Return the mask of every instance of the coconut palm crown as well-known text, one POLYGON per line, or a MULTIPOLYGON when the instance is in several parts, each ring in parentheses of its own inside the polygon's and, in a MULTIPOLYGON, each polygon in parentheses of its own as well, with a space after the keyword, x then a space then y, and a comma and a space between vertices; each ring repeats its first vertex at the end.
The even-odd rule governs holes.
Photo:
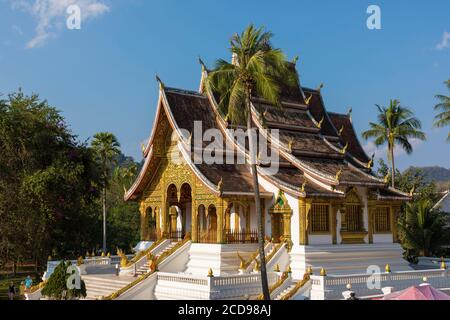
MULTIPOLYGON (((435 121, 434 126, 437 127, 442 127, 450 125, 450 98, 449 96, 441 95, 436 95, 436 99, 438 99, 439 103, 435 106, 435 110, 440 112, 435 117, 435 121)), ((449 90, 450 88, 450 79, 444 82, 446 85, 449 90)), ((447 141, 450 142, 450 131, 448 134, 447 141)))

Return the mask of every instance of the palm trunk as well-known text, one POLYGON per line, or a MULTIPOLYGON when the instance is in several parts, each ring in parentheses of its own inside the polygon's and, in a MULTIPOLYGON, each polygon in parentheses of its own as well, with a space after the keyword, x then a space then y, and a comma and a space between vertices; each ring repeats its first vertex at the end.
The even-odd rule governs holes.
POLYGON ((264 300, 270 300, 270 295, 267 276, 266 264, 264 248, 263 216, 261 212, 261 203, 258 179, 257 171, 256 158, 256 154, 255 145, 256 141, 253 141, 253 137, 251 133, 252 125, 251 115, 250 98, 250 94, 248 94, 246 99, 247 115, 247 129, 249 140, 250 161, 252 173, 254 191, 255 199, 255 210, 257 215, 258 233, 258 240, 261 269, 261 279, 262 291, 264 300))
POLYGON ((394 189, 395 187, 395 169, 394 152, 394 146, 392 143, 390 147, 391 165, 392 163, 391 170, 391 184, 394 189))
POLYGON ((106 187, 104 187, 103 190, 102 202, 103 208, 103 252, 106 253, 106 187))

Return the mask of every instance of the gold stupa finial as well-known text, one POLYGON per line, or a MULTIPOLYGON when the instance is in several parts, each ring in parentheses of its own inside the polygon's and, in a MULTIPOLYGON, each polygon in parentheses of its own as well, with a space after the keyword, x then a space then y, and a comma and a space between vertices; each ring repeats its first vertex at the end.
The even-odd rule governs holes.
POLYGON ((313 271, 312 266, 308 266, 306 270, 306 273, 310 275, 314 274, 313 273, 313 271))
POLYGON ((345 154, 346 153, 349 146, 349 145, 348 141, 346 144, 340 151, 341 154, 345 154))
POLYGON ((324 277, 327 276, 326 270, 322 267, 320 271, 320 276, 324 277))
POLYGON ((212 268, 209 268, 207 276, 210 277, 214 277, 214 276, 212 268))
POLYGON ((308 105, 308 107, 313 96, 312 92, 309 97, 305 100, 306 105, 308 105))

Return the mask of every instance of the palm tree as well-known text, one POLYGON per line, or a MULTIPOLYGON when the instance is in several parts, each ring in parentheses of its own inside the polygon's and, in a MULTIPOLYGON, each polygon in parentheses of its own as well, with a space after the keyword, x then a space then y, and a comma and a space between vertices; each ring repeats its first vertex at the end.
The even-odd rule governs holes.
POLYGON ((391 100, 388 108, 376 105, 379 111, 377 123, 370 122, 370 129, 362 133, 364 139, 374 138, 376 146, 380 146, 387 143, 388 147, 388 159, 391 163, 391 179, 392 187, 395 187, 395 172, 394 149, 397 143, 405 150, 407 154, 412 154, 413 148, 409 140, 411 138, 422 140, 426 139, 424 132, 420 131, 421 127, 421 122, 417 119, 409 108, 401 106, 399 100, 391 100))
POLYGON ((262 27, 257 29, 251 24, 241 35, 235 34, 231 40, 231 50, 233 57, 232 64, 219 58, 213 71, 209 73, 205 84, 210 90, 220 93, 219 110, 226 119, 232 123, 242 125, 246 123, 249 142, 250 161, 255 197, 255 205, 257 217, 261 271, 262 291, 265 299, 270 301, 264 250, 263 217, 261 213, 261 204, 256 162, 256 151, 254 137, 251 133, 252 129, 251 104, 251 98, 256 96, 265 100, 269 103, 277 106, 281 105, 280 98, 281 85, 294 85, 299 79, 288 68, 285 56, 281 50, 273 48, 270 41, 273 35, 269 32, 265 32, 262 27))
POLYGON ((106 191, 111 173, 112 166, 117 163, 117 157, 120 153, 120 145, 116 137, 112 133, 106 132, 101 132, 94 135, 94 139, 92 141, 91 146, 93 150, 100 167, 101 172, 102 194, 103 220, 103 252, 106 252, 106 191))
POLYGON ((448 229, 445 229, 446 219, 439 211, 433 210, 431 201, 427 199, 423 199, 407 204, 405 213, 399 218, 399 237, 402 244, 403 248, 407 250, 414 255, 425 256, 435 255, 439 254, 442 249, 441 246, 448 243, 448 229))
MULTIPOLYGON (((450 124, 450 98, 449 96, 441 95, 436 95, 436 100, 437 98, 440 102, 435 107, 436 112, 437 111, 443 111, 435 116, 435 120, 436 120, 434 124, 435 127, 442 127, 446 126, 450 124)), ((447 88, 450 89, 450 79, 444 82, 445 85, 446 83, 447 88)), ((447 141, 450 141, 450 133, 449 131, 447 141)))

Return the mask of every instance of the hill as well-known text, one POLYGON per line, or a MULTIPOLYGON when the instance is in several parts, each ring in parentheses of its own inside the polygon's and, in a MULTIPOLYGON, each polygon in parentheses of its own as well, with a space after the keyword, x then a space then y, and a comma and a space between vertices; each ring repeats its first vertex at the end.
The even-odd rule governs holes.
POLYGON ((404 171, 417 170, 421 170, 424 176, 426 182, 435 182, 438 190, 448 190, 450 187, 450 169, 443 168, 438 166, 420 167, 414 167, 412 166, 404 171))

